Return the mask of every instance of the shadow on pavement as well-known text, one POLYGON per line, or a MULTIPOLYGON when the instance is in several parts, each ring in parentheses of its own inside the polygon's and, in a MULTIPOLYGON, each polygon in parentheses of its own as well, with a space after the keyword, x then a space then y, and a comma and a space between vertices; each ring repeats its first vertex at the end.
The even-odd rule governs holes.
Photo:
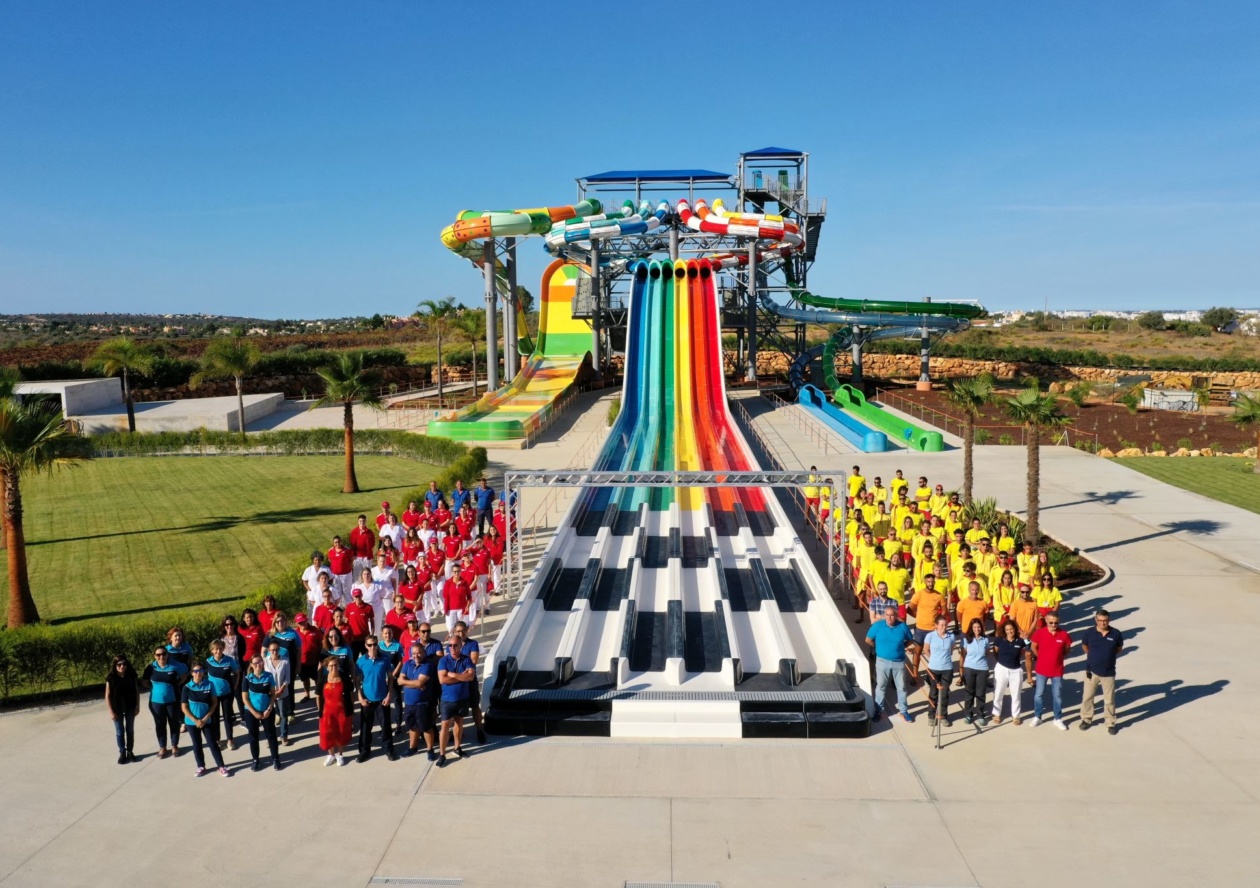
POLYGON ((1223 529, 1228 525, 1218 521, 1209 519, 1192 519, 1165 523, 1160 526, 1165 529, 1139 536, 1090 548, 1085 553, 1097 552, 1158 538, 1177 533, 1184 533, 1197 536, 1205 536, 1212 535, 1223 529))

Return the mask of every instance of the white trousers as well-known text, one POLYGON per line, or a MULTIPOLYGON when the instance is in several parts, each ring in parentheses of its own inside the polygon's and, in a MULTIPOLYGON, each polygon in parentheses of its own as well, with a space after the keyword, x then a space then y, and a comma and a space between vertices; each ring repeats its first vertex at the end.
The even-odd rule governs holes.
POLYGON ((464 619, 464 614, 462 610, 452 610, 447 612, 445 617, 448 634, 453 632, 456 623, 464 619))
POLYGON ((1003 697, 1009 687, 1011 699, 1011 718, 1019 718, 1021 713, 1021 698, 1023 679, 1022 668, 1017 667, 1013 668, 1007 667, 997 664, 995 668, 995 680, 993 710, 994 717, 998 719, 1001 715, 1003 697))

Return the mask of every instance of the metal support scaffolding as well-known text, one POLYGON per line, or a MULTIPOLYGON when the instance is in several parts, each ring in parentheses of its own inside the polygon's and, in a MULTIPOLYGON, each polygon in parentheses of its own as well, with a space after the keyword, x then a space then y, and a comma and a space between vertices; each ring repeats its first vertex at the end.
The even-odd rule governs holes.
POLYGON ((518 349, 519 333, 517 326, 517 280, 516 237, 506 237, 504 241, 506 272, 508 291, 504 301, 504 377, 509 381, 515 378, 519 370, 519 353, 518 349))
POLYGON ((748 244, 747 289, 748 308, 747 327, 747 371, 746 380, 755 384, 757 380, 757 317, 758 313, 757 280, 758 269, 757 262, 757 243, 753 241, 748 244))
POLYGON ((600 265, 600 249, 598 241, 592 240, 589 255, 592 299, 593 303, 592 321, 593 339, 592 360, 594 369, 597 375, 602 375, 603 369, 601 334, 602 319, 601 294, 602 287, 600 265))
POLYGON ((852 384, 856 387, 860 387, 862 383, 863 372, 862 363, 862 348, 864 340, 862 334, 862 328, 856 325, 852 328, 853 332, 851 346, 852 365, 851 376, 852 384))
MULTIPOLYGON (((561 470, 509 471, 503 476, 506 499, 511 502, 514 492, 526 487, 628 488, 782 488, 799 490, 806 486, 826 486, 834 492, 846 490, 844 471, 836 469, 812 471, 759 470, 755 471, 698 471, 694 472, 561 470)), ((508 567, 508 594, 520 597, 525 587, 523 548, 509 533, 506 545, 505 559, 508 567)), ((837 562, 835 547, 837 519, 843 527, 843 497, 841 509, 833 509, 828 516, 827 535, 828 558, 827 589, 833 589, 837 562)))
POLYGON ((483 266, 485 282, 486 318, 486 347, 487 387, 491 392, 498 388, 498 362, 497 358, 498 346, 497 315, 496 260, 495 243, 492 237, 484 242, 484 262, 483 266))

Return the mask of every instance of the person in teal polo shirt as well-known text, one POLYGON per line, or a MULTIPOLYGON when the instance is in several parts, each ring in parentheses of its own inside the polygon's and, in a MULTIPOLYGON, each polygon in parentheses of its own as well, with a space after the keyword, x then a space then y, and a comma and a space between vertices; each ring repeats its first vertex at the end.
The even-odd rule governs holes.
POLYGON ((204 664, 195 661, 190 671, 190 680, 183 687, 181 697, 185 725, 192 740, 194 757, 197 767, 195 776, 202 777, 206 772, 203 744, 209 747, 213 759, 221 776, 228 777, 231 773, 226 769, 218 744, 218 734, 213 716, 217 708, 217 701, 213 687, 207 678, 204 664))
POLYGON ((154 650, 154 659, 145 669, 142 680, 150 691, 149 708, 154 721, 159 750, 158 757, 178 756, 181 725, 179 714, 179 692, 188 676, 188 668, 171 656, 169 651, 163 646, 154 650), (168 748, 168 731, 170 743, 168 748))

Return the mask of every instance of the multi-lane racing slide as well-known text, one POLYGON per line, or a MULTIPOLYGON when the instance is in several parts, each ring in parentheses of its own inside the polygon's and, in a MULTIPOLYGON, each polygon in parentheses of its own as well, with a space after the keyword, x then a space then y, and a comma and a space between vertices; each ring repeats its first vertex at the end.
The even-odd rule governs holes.
MULTIPOLYGON (((530 342, 523 316, 518 316, 519 341, 523 354, 529 354, 516 378, 467 407, 428 424, 427 435, 474 441, 518 439, 528 437, 550 416, 566 392, 590 369, 591 328, 571 315, 578 277, 590 271, 579 264, 558 260, 550 264, 542 276, 539 304, 539 328, 537 344, 530 342)), ((591 200, 568 206, 507 211, 461 212, 457 221, 442 231, 442 241, 450 250, 480 266, 485 262, 482 244, 486 238, 548 234, 554 224, 586 217, 600 217, 600 202, 591 200)), ((506 292, 507 279, 503 269, 496 266, 496 281, 501 292, 506 292)))
MULTIPOLYGON (((774 494, 765 488, 587 488, 576 498, 528 585, 515 605, 487 661, 483 703, 491 729, 501 733, 677 737, 814 736, 866 735, 870 686, 863 654, 774 494)), ((727 407, 712 262, 635 261, 633 271, 622 411, 593 469, 613 471, 754 470, 758 467, 727 407)))

